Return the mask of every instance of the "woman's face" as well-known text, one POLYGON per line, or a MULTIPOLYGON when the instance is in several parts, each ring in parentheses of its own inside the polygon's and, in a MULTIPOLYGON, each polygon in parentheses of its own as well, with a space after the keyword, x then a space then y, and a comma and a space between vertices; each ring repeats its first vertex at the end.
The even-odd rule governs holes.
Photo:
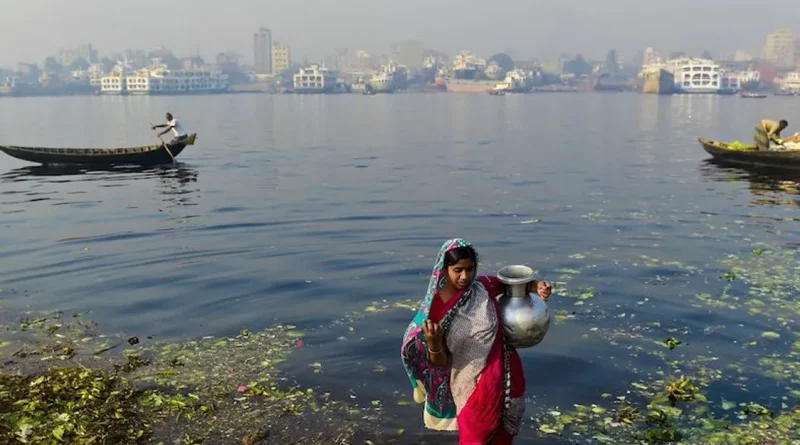
POLYGON ((447 279, 449 284, 457 290, 461 290, 469 286, 473 279, 473 276, 475 272, 475 265, 472 259, 463 259, 447 268, 447 279))

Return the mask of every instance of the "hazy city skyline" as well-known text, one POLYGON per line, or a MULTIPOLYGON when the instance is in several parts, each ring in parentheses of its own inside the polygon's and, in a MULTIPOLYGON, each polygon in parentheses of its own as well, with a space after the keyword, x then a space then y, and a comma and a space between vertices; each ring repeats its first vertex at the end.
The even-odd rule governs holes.
POLYGON ((291 46, 294 61, 321 60, 339 48, 364 49, 373 54, 386 54, 393 43, 409 39, 421 39, 426 46, 452 54, 464 49, 483 55, 509 50, 517 57, 556 58, 560 53, 579 54, 598 59, 612 48, 625 57, 647 46, 657 47, 663 54, 680 49, 698 55, 705 49, 720 58, 741 48, 758 56, 767 34, 778 28, 788 28, 798 37, 800 30, 790 19, 800 17, 800 1, 780 0, 770 3, 769 13, 753 0, 706 0, 699 2, 687 0, 653 3, 630 0, 575 0, 568 5, 527 0, 506 0, 500 3, 463 0, 431 2, 408 0, 404 2, 370 2, 363 0, 349 0, 342 4, 321 0, 275 0, 268 2, 252 0, 236 0, 227 4, 200 0, 139 0, 134 4, 92 0, 69 2, 61 0, 0 0, 4 14, 0 15, 0 66, 13 66, 18 62, 40 63, 61 48, 90 43, 104 56, 130 48, 152 49, 164 46, 181 55, 198 54, 207 58, 226 50, 234 50, 253 63, 253 33, 263 26, 272 29, 272 39, 291 46))

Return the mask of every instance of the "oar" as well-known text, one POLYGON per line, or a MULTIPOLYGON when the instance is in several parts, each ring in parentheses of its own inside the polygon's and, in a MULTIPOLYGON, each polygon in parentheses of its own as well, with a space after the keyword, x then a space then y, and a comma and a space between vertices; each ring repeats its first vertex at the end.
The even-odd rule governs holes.
MULTIPOLYGON (((176 163, 176 159, 175 158, 169 149, 167 145, 163 140, 160 135, 157 135, 162 144, 174 163, 176 163)), ((151 130, 153 126, 151 122, 151 130)))

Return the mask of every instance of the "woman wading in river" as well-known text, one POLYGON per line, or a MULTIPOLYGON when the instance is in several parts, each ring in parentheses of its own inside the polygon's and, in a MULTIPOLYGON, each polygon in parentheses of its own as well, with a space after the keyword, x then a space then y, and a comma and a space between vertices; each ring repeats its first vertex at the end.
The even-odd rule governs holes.
MULTIPOLYGON (((459 431, 459 445, 510 445, 520 429, 524 408, 525 381, 521 361, 515 349, 505 343, 496 297, 504 292, 504 286, 497 278, 477 275, 478 255, 470 243, 460 238, 446 241, 438 255, 425 296, 416 315, 405 333, 401 356, 414 391, 414 399, 419 403, 425 402, 424 421, 426 428, 443 431, 459 431)), ((529 292, 537 291, 546 302, 552 290, 548 283, 535 281, 529 284, 529 292)))

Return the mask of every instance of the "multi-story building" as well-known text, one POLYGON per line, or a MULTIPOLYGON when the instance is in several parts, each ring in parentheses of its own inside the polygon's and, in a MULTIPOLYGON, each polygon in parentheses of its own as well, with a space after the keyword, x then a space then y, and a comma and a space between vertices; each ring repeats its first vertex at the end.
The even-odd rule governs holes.
POLYGON ((181 58, 181 66, 182 70, 188 71, 197 70, 201 70, 205 68, 205 63, 203 59, 198 56, 191 57, 181 58))
POLYGON ((754 60, 754 57, 749 53, 745 51, 741 50, 737 50, 727 58, 729 61, 738 62, 749 62, 754 60))
POLYGON ((272 73, 279 74, 289 69, 291 62, 291 57, 289 45, 283 45, 277 42, 272 47, 272 73))
POLYGON ((737 72, 750 71, 754 70, 754 61, 737 61, 732 59, 730 60, 718 61, 720 68, 726 71, 731 72, 737 72))
POLYGON ((407 69, 413 72, 419 70, 422 66, 424 55, 424 45, 422 41, 416 40, 402 42, 399 46, 398 59, 399 64, 407 67, 407 69))
POLYGON ((799 38, 795 40, 794 45, 794 59, 795 69, 800 71, 800 38, 799 38))
POLYGON ((660 54, 652 47, 649 47, 644 49, 643 56, 643 60, 642 62, 643 66, 647 66, 661 63, 662 62, 660 54))
POLYGON ((16 74, 21 77, 26 78, 38 78, 40 74, 40 71, 37 65, 23 62, 19 62, 17 65, 16 74))
POLYGON ((778 68, 793 68, 795 55, 794 44, 794 39, 791 32, 786 29, 780 29, 770 34, 767 37, 765 45, 762 51, 762 59, 771 62, 778 68))
POLYGON ((254 35, 254 69, 257 74, 272 74, 272 37, 271 32, 268 28, 262 27, 254 35))
POLYGON ((79 48, 66 49, 64 48, 58 50, 57 57, 58 62, 64 67, 68 67, 78 60, 82 59, 90 64, 97 63, 97 51, 93 49, 92 44, 88 44, 77 47, 79 48))
POLYGON ((105 75, 103 70, 103 66, 100 64, 94 64, 89 67, 88 74, 89 84, 93 87, 97 88, 97 89, 101 88, 102 83, 102 79, 105 75))

